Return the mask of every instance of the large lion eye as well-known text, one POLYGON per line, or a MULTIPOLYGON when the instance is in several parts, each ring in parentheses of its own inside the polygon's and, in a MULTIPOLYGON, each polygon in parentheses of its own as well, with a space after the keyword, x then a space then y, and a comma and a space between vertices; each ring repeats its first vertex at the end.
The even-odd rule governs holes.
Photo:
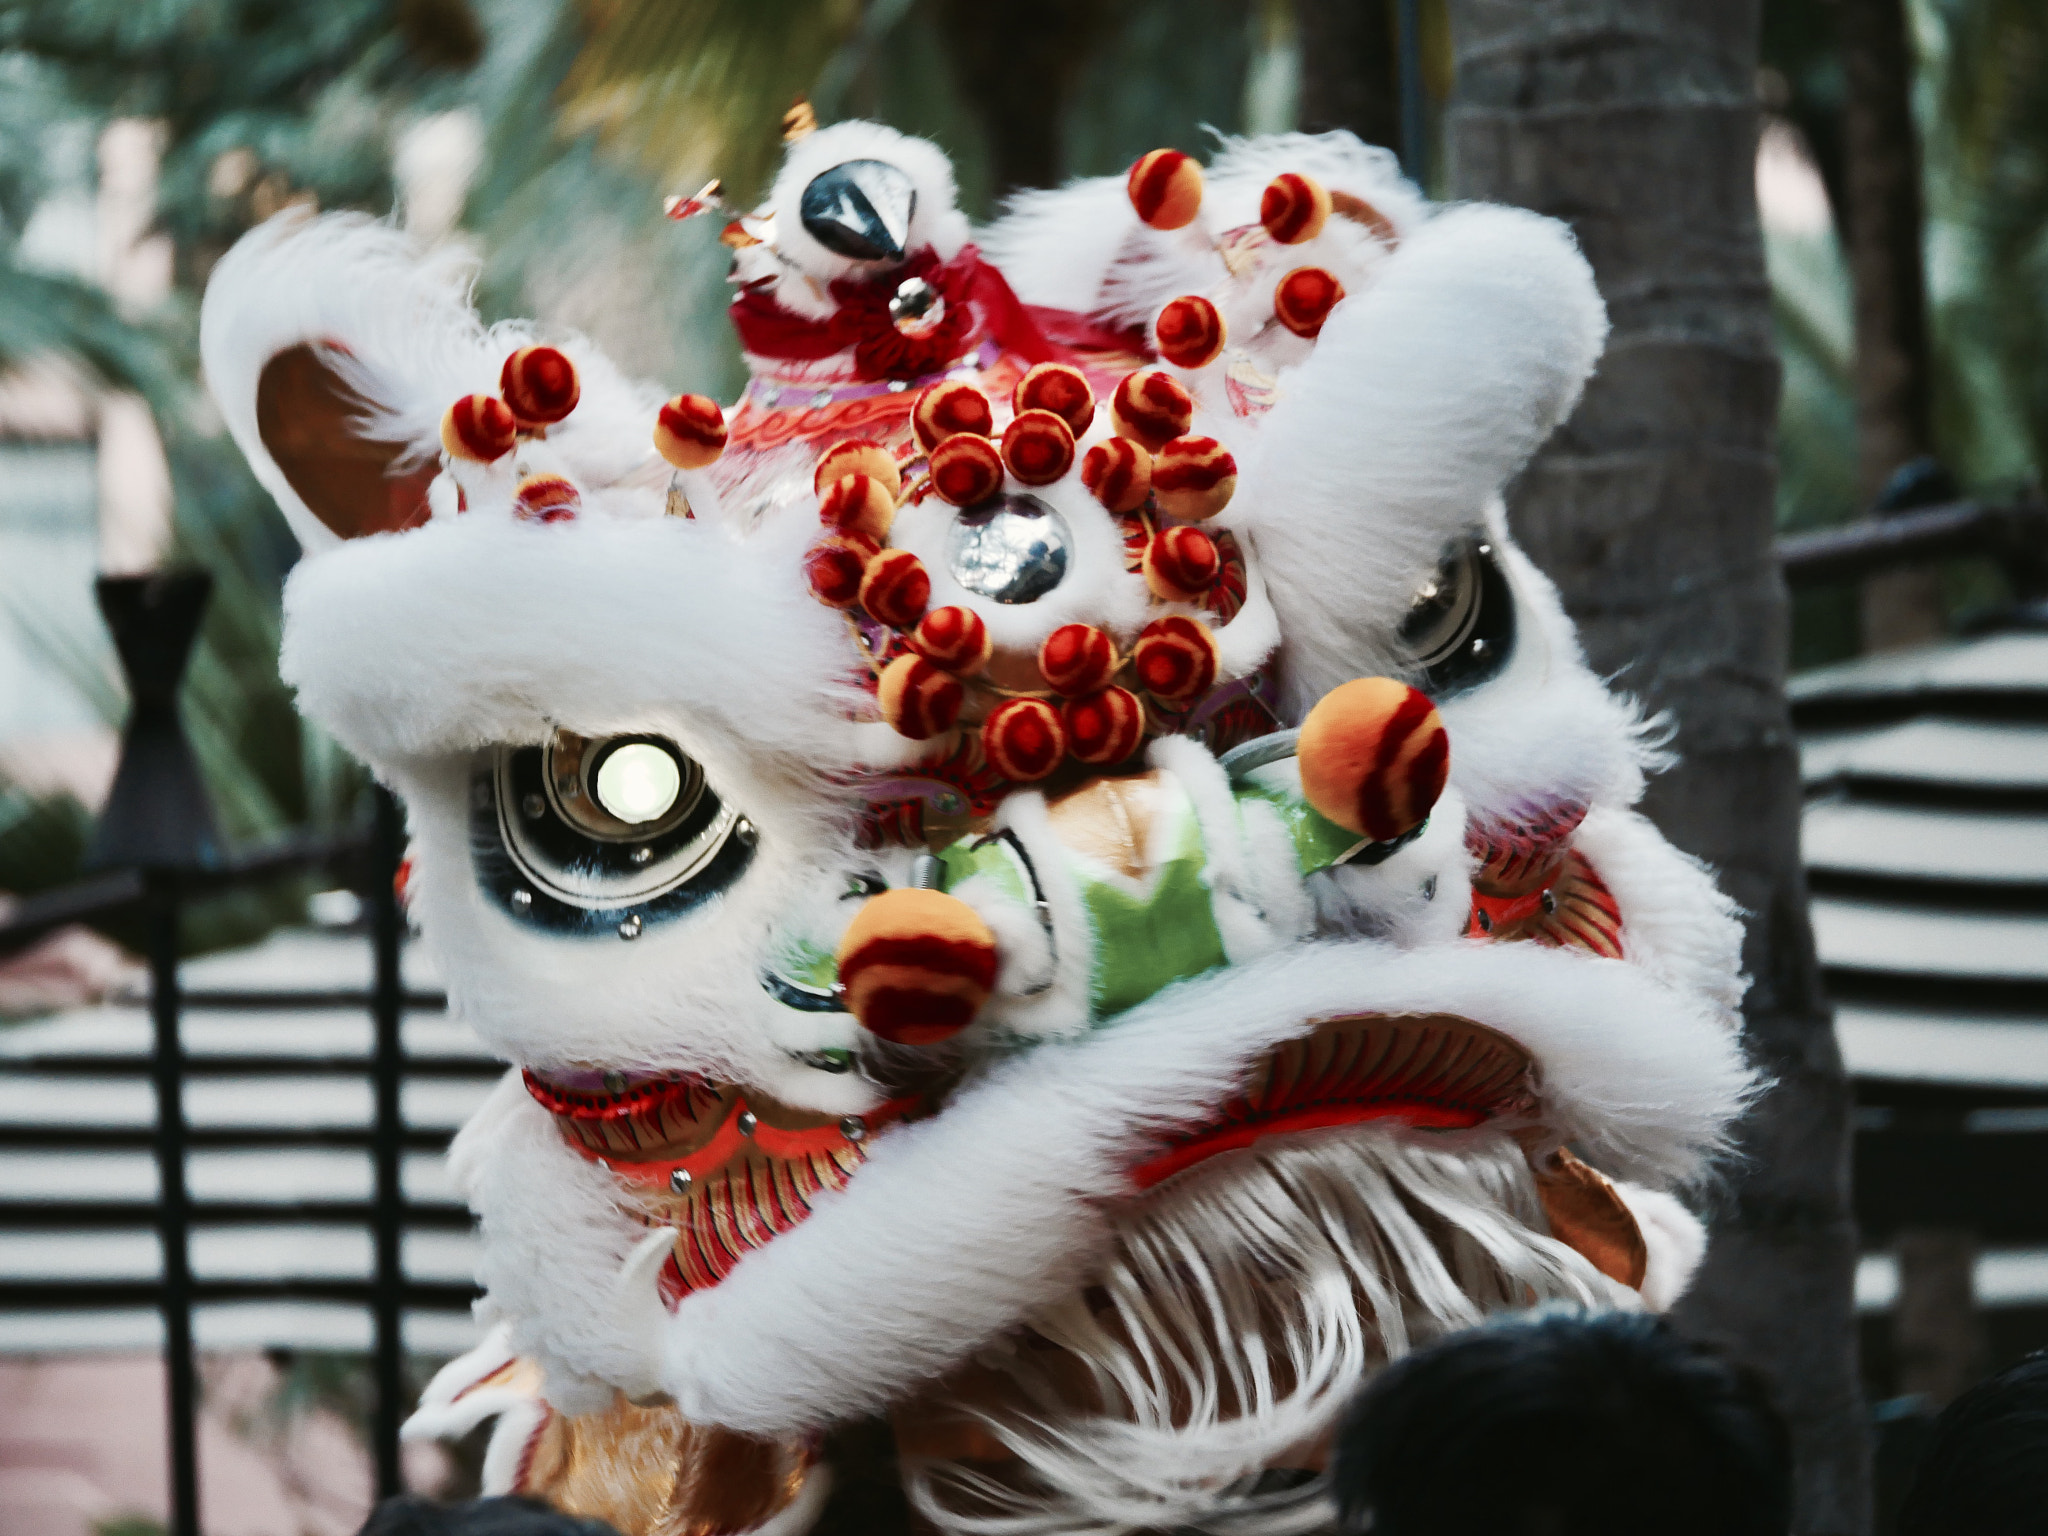
POLYGON ((1072 534, 1061 514, 1036 497, 1020 494, 1000 495, 959 513, 948 536, 947 563, 953 578, 966 590, 1004 604, 1023 604, 1037 601, 1058 586, 1069 570, 1072 534))
POLYGON ((671 741, 643 734, 594 739, 563 732, 543 747, 502 747, 480 758, 472 778, 472 852, 479 880, 513 915, 568 932, 615 930, 630 939, 645 923, 688 910, 730 884, 749 863, 755 834, 750 824, 709 788, 700 765, 671 741))
POLYGON ((1482 538, 1470 538, 1452 544, 1435 572, 1418 588, 1400 632, 1402 643, 1423 675, 1422 688, 1437 699, 1465 691, 1493 677, 1508 663, 1515 640, 1515 595, 1499 567, 1491 541, 1482 538))

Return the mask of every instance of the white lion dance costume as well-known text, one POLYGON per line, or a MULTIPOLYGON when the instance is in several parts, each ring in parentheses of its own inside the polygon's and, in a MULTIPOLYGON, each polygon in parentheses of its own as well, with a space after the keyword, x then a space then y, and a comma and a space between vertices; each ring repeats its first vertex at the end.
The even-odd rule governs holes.
POLYGON ((487 1342, 436 1378, 411 1432, 455 1434, 496 1415, 486 1478, 642 1535, 803 1531, 827 1497, 824 1430, 887 1414, 916 1507, 945 1531, 1311 1530, 1329 1519, 1320 1476, 1331 1422, 1361 1378, 1425 1339, 1543 1299, 1664 1308, 1685 1288, 1703 1235, 1669 1190, 1699 1176, 1755 1084, 1738 1044, 1738 923, 1710 879, 1632 811, 1652 751, 1633 712, 1590 675, 1553 591, 1508 538, 1498 494, 1577 399, 1606 331, 1591 275, 1561 225, 1502 207, 1428 207, 1379 153, 1342 134, 1234 142, 1209 166, 1160 150, 1119 178, 1028 196, 974 246, 936 149, 856 122, 797 139, 767 204, 727 226, 752 385, 735 410, 634 385, 578 339, 477 322, 456 274, 359 217, 272 221, 220 264, 204 313, 205 364, 234 434, 306 548, 288 589, 284 667, 305 708, 404 797, 413 841, 407 900, 463 1015, 515 1068, 457 1142, 453 1162, 482 1227, 487 1342))

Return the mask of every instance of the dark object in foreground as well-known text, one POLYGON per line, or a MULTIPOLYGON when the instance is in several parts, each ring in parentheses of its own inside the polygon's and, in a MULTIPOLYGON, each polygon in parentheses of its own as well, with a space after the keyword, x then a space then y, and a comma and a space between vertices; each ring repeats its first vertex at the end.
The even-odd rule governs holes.
POLYGON ((1791 1518, 1791 1454, 1786 1430, 1755 1377, 1647 1315, 1549 1309, 1451 1337, 1390 1366, 1358 1399, 1340 1430, 1333 1461, 1341 1530, 1381 1536, 1633 1536, 1648 1530, 1671 1536, 1784 1536, 1791 1518))
POLYGON ((2026 1536, 2039 1531, 2048 1507, 2048 1351, 2042 1351, 1957 1398, 1936 1419, 1898 1527, 1900 1536, 2026 1536))
POLYGON ((613 1527, 601 1521, 580 1519, 559 1513, 541 1502, 516 1496, 486 1498, 449 1505, 414 1496, 388 1498, 377 1505, 358 1536, 618 1536, 613 1527))

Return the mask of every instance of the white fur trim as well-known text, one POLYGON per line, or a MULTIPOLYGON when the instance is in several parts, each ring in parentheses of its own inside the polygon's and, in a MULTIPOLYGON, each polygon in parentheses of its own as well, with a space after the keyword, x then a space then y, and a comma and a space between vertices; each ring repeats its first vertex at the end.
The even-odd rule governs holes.
POLYGON ((1621 1181, 1613 1181, 1615 1190, 1635 1218, 1647 1250, 1646 1276, 1640 1290, 1645 1305, 1654 1312, 1667 1312, 1685 1293, 1705 1253, 1708 1239, 1704 1224, 1672 1194, 1621 1181))

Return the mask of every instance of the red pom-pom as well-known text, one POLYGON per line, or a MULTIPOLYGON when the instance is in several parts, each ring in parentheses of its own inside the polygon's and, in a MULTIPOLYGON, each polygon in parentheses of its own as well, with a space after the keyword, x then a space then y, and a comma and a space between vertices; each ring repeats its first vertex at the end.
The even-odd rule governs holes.
POLYGON ((822 540, 807 552, 805 563, 806 578, 812 594, 828 606, 842 609, 850 608, 858 599, 867 564, 876 554, 876 545, 856 535, 838 534, 822 540))
POLYGON ((1122 687, 1109 687, 1068 701, 1062 711, 1070 753, 1076 760, 1091 766, 1113 766, 1129 758, 1141 745, 1144 735, 1144 711, 1137 697, 1122 687))
POLYGON ((1141 157, 1132 167, 1127 180, 1127 191, 1131 204, 1142 222, 1161 230, 1181 229, 1193 221, 1199 209, 1203 190, 1202 168, 1188 155, 1173 149, 1157 149, 1141 157))
POLYGON ((581 508, 580 495, 571 481, 559 475, 537 474, 522 480, 516 488, 514 496, 514 512, 520 519, 543 523, 553 523, 575 520, 581 508))
POLYGON ((893 497, 882 482, 862 471, 842 475, 827 486, 820 500, 820 521, 829 528, 857 534, 878 546, 885 540, 892 525, 895 511, 893 497))
POLYGON ((1274 291, 1274 313, 1281 324, 1296 335, 1312 339, 1319 334, 1331 311, 1345 295, 1341 281, 1325 268, 1312 266, 1293 269, 1281 278, 1274 291))
POLYGON ((1084 485, 1107 510, 1116 513, 1131 512, 1142 506, 1151 493, 1152 457, 1148 450, 1126 437, 1117 437, 1095 444, 1083 458, 1081 474, 1084 485))
POLYGON ((1204 436, 1187 436, 1170 441, 1158 451, 1153 465, 1152 490, 1159 507, 1171 516, 1187 521, 1200 521, 1213 516, 1227 505, 1234 493, 1237 475, 1234 458, 1217 440, 1204 436))
POLYGON ((1441 794, 1448 776, 1449 743, 1442 721, 1432 702, 1419 691, 1391 678, 1356 679, 1331 691, 1311 709, 1301 728, 1297 749, 1304 798, 1325 818, 1363 837, 1386 842, 1407 833, 1425 819, 1441 794))
POLYGON ((1187 390, 1169 375, 1156 369, 1138 371, 1126 377, 1119 385, 1112 399, 1112 420, 1117 433, 1155 452, 1168 442, 1188 432, 1193 420, 1193 401, 1187 390))
POLYGON ((1003 777, 1016 782, 1032 782, 1052 774, 1065 756, 1067 742, 1060 713, 1049 701, 1033 698, 1012 698, 989 713, 982 727, 982 745, 987 762, 1003 777))
POLYGON ((1261 197, 1260 219, 1268 234, 1277 242, 1284 245, 1298 244, 1315 238, 1322 230, 1332 210, 1331 194, 1311 176, 1284 172, 1267 185, 1261 197))
POLYGON ((501 373, 501 396, 522 425, 546 425, 560 421, 574 410, 580 398, 580 383, 575 366, 565 354, 550 346, 529 346, 518 349, 507 358, 501 373))
POLYGON ((961 432, 947 438, 931 451, 929 458, 931 485, 937 495, 950 504, 962 507, 973 506, 994 496, 1002 488, 1004 469, 1002 457, 994 442, 983 436, 961 432))
POLYGON ((1216 306, 1205 297, 1190 295, 1177 298, 1168 303, 1155 321, 1154 331, 1160 356, 1167 362, 1186 369, 1198 369, 1212 362, 1220 355, 1226 340, 1224 321, 1216 306))
POLYGON ((957 678, 920 655, 902 655, 889 662, 878 680, 878 703, 885 720, 900 734, 913 740, 925 740, 951 729, 957 722, 965 698, 964 687, 957 678))
POLYGON ((847 928, 837 949, 836 964, 847 1008, 868 1031, 894 1044, 916 1046, 940 1043, 971 1023, 993 989, 1000 959, 993 933, 967 903, 938 891, 900 887, 868 898, 847 928))
POLYGON ((1035 486, 1049 484, 1062 478, 1072 466, 1075 450, 1074 436, 1064 420, 1048 410, 1034 409, 1017 416, 1003 433, 1001 456, 1010 473, 1022 484, 1035 486))
POLYGON ((1013 391, 1012 408, 1019 414, 1036 409, 1050 411, 1061 418, 1076 436, 1086 433, 1093 420, 1096 399, 1086 377, 1078 368, 1058 363, 1041 363, 1030 368, 1013 391))
POLYGON ((972 676, 983 669, 991 657, 993 648, 992 637, 983 618, 973 610, 964 606, 950 605, 927 612, 908 641, 912 648, 935 665, 959 676, 972 676))
POLYGON ((1182 526, 1164 529, 1148 542, 1143 559, 1143 574, 1152 593, 1163 601, 1192 602, 1215 583, 1221 568, 1221 558, 1214 540, 1201 528, 1182 526))
POLYGON ((829 448, 819 461, 814 474, 814 488, 822 493, 824 488, 843 476, 855 473, 866 474, 883 485, 892 500, 900 494, 902 482, 900 470, 893 455, 880 444, 864 439, 851 439, 829 448))
POLYGON ((653 436, 655 447, 663 458, 678 469, 695 470, 709 466, 721 456, 727 443, 727 428, 721 407, 708 396, 684 393, 662 405, 653 436))
POLYGON ((443 447, 452 457, 482 463, 493 462, 511 450, 516 444, 517 423, 509 407, 496 397, 482 394, 471 394, 458 399, 443 416, 440 432, 443 447))
POLYGON ((1116 670, 1118 659, 1113 642, 1102 630, 1088 624, 1072 623, 1055 628, 1041 645, 1038 656, 1039 669, 1047 685, 1056 692, 1070 696, 1094 692, 1105 686, 1116 670))
POLYGON ((887 549, 879 552, 869 561, 860 587, 859 602, 868 614, 880 623, 896 629, 911 629, 918 623, 929 601, 931 586, 929 574, 919 558, 907 550, 887 549))
POLYGON ((993 430, 993 412, 986 395, 973 384, 963 380, 947 380, 928 387, 920 393, 913 408, 912 421, 918 442, 928 452, 956 433, 970 433, 987 437, 993 430))
POLYGON ((1208 692, 1215 682, 1219 664, 1217 641, 1205 625, 1186 616, 1170 615, 1151 622, 1141 634, 1133 654, 1133 667, 1139 683, 1161 701, 1172 703, 1189 702, 1208 692))

